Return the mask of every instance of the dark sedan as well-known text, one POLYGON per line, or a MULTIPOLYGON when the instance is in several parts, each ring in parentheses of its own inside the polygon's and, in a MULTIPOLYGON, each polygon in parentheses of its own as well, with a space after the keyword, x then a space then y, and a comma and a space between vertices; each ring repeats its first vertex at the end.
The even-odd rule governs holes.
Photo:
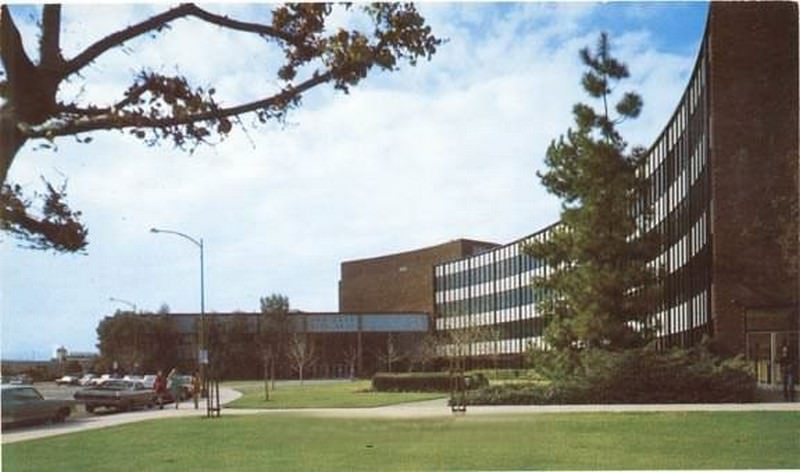
POLYGON ((145 406, 151 408, 156 402, 155 392, 145 386, 142 382, 120 379, 105 380, 101 385, 82 389, 74 394, 75 399, 85 404, 86 412, 92 412, 98 407, 111 408, 122 411, 126 411, 136 407, 145 406))
POLYGON ((69 400, 63 400, 45 399, 36 388, 29 385, 2 385, 2 426, 6 427, 11 425, 42 422, 62 422, 70 415, 72 406, 76 402, 69 400))

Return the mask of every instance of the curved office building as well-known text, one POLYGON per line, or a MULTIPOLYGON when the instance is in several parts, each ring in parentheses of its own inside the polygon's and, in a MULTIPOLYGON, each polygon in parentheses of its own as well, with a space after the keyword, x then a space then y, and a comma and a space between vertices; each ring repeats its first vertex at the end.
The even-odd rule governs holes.
MULTIPOLYGON (((663 346, 696 344, 706 333, 718 341, 723 349, 733 353, 756 349, 774 351, 774 345, 787 340, 797 348, 797 223, 790 223, 788 243, 795 245, 787 260, 766 242, 778 233, 764 228, 764 218, 772 218, 775 227, 782 217, 774 207, 774 199, 794 200, 794 219, 797 215, 797 6, 788 4, 711 4, 707 26, 693 71, 673 115, 651 147, 642 172, 650 189, 641 202, 654 210, 650 226, 639 230, 659 232, 663 240, 660 255, 652 263, 666 270, 662 298, 654 316, 660 326, 659 341, 663 346), (773 334, 770 345, 754 346, 748 323, 773 334), (788 264, 783 280, 777 275, 788 264)), ((542 343, 543 321, 535 307, 544 295, 531 287, 532 276, 546 276, 549 268, 522 253, 526 242, 547 237, 554 225, 511 243, 475 255, 434 265, 434 294, 436 329, 444 331, 474 326, 494 327, 495 341, 475 345, 472 353, 517 354, 542 343)))
MULTIPOLYGON (((744 354, 754 361, 760 381, 773 382, 777 372, 776 354, 785 343, 799 355, 798 330, 800 282, 798 278, 798 42, 798 5, 787 2, 711 2, 706 26, 693 71, 669 121, 649 149, 648 158, 640 171, 649 184, 640 204, 653 210, 653 219, 643 231, 655 230, 663 237, 660 255, 652 262, 666 271, 661 300, 653 315, 660 327, 659 340, 662 346, 693 345, 707 334, 723 354, 744 354)), ((557 223, 506 245, 460 239, 429 248, 343 263, 340 285, 340 311, 411 310, 431 314, 437 332, 476 326, 491 327, 491 340, 472 344, 471 355, 502 355, 519 358, 529 345, 542 345, 543 322, 535 306, 546 294, 532 288, 531 280, 534 275, 548 276, 548 267, 523 254, 522 249, 529 240, 547 238, 557 223)))
MULTIPOLYGON (((664 295, 655 317, 662 328, 659 337, 667 344, 691 344, 710 330, 709 323, 711 278, 708 269, 710 257, 710 174, 708 170, 710 149, 708 102, 708 36, 701 43, 700 52, 688 85, 671 119, 649 151, 645 166, 641 170, 648 182, 649 194, 643 196, 654 215, 649 227, 640 228, 641 232, 658 231, 663 242, 661 254, 653 263, 665 269, 664 295)), ((485 252, 479 255, 435 266, 436 329, 447 330, 475 326, 491 326, 501 331, 500 353, 520 353, 530 344, 539 346, 544 325, 536 310, 537 304, 544 295, 530 287, 533 276, 547 276, 548 267, 523 253, 523 247, 532 240, 545 239, 556 224, 512 243, 485 252)))

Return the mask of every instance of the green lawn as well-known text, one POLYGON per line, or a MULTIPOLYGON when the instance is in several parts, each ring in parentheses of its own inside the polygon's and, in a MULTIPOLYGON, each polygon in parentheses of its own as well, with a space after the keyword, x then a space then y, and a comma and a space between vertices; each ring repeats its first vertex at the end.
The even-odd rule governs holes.
POLYGON ((285 413, 239 416, 228 415, 218 419, 185 418, 157 420, 7 445, 2 450, 3 470, 18 472, 60 470, 91 471, 173 471, 356 470, 509 470, 532 469, 681 469, 800 468, 800 414, 793 412, 705 412, 701 413, 591 413, 472 416, 409 420, 325 418, 285 413))
POLYGON ((371 385, 370 381, 366 380, 314 383, 307 383, 301 386, 297 383, 279 383, 276 389, 271 391, 270 401, 264 401, 264 381, 225 382, 224 386, 235 389, 243 393, 242 397, 226 406, 236 408, 256 408, 275 409, 298 408, 336 408, 371 407, 388 405, 447 397, 443 393, 427 393, 373 392, 369 390, 371 385))

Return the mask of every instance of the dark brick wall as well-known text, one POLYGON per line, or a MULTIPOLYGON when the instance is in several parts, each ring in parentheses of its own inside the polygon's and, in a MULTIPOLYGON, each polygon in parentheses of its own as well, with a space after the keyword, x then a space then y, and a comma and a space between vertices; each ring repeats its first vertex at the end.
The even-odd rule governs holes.
POLYGON ((798 7, 794 2, 767 3, 743 2, 739 3, 711 3, 709 25, 712 198, 712 310, 715 342, 727 353, 744 353, 745 339, 745 312, 754 307, 792 307, 791 316, 797 316, 798 292, 797 268, 798 134, 798 7))
POLYGON ((433 265, 440 263, 461 258, 475 253, 483 248, 497 246, 492 243, 460 239, 432 247, 374 258, 343 262, 341 266, 341 277, 339 285, 339 312, 375 312, 416 311, 432 314, 434 310, 434 297, 433 265))

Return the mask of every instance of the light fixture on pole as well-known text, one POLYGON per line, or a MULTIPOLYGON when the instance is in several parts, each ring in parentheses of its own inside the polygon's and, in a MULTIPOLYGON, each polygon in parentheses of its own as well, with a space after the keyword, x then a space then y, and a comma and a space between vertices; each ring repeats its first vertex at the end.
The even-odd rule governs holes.
POLYGON ((109 297, 108 301, 112 302, 116 302, 124 304, 132 308, 133 312, 135 313, 137 312, 137 308, 136 304, 125 300, 113 297, 109 297))
MULTIPOLYGON (((177 231, 151 228, 149 232, 154 233, 170 234, 181 237, 191 242, 199 248, 200 252, 200 322, 199 339, 198 362, 200 365, 200 374, 202 379, 203 391, 207 391, 207 383, 206 366, 209 361, 208 351, 206 347, 205 304, 204 275, 204 246, 203 239, 196 239, 186 234, 177 231)), ((207 394, 207 411, 210 407, 209 400, 210 391, 207 394)))

